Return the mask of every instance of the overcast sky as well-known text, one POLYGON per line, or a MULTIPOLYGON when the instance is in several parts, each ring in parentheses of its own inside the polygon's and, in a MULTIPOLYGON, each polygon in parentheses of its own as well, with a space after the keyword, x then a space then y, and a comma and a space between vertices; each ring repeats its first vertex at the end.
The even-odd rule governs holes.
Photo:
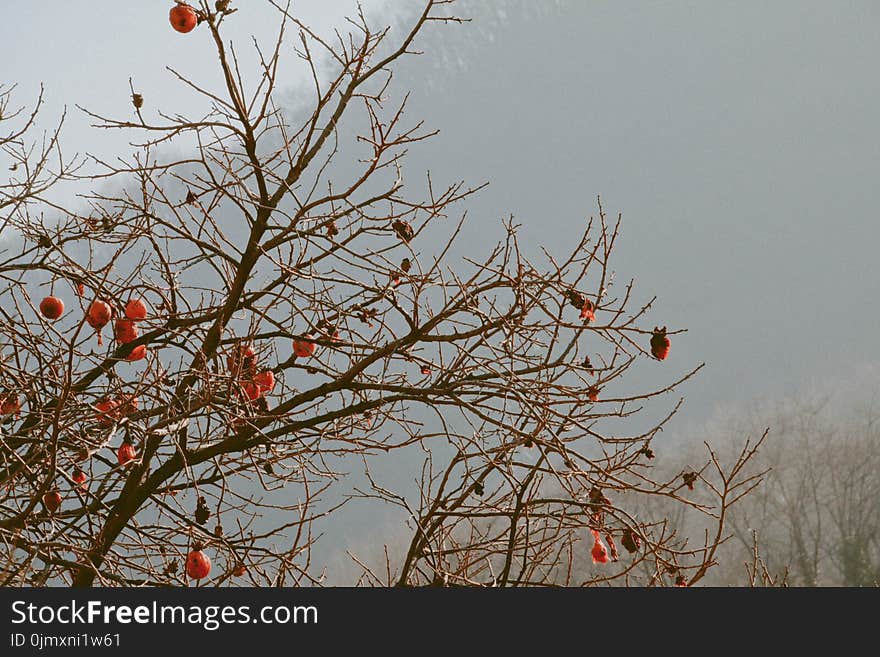
MULTIPOLYGON (((617 257, 618 277, 635 277, 641 299, 657 294, 656 323, 690 329, 674 340, 663 380, 704 360, 708 367, 685 391, 689 399, 680 422, 702 422, 719 407, 788 393, 826 378, 845 380, 856 372, 874 371, 880 321, 880 266, 876 263, 880 236, 880 75, 880 4, 873 0, 826 2, 803 0, 708 2, 466 0, 458 12, 476 19, 466 26, 434 27, 421 44, 427 54, 402 66, 396 85, 414 90, 410 115, 424 117, 442 136, 410 153, 407 172, 416 177, 428 169, 441 179, 492 183, 467 205, 472 221, 467 238, 477 245, 498 237, 499 219, 513 213, 527 238, 559 250, 594 210, 598 193, 609 211, 624 213, 624 231, 617 257)), ((149 103, 196 114, 197 106, 163 68, 169 64, 209 83, 218 79, 200 40, 169 33, 166 2, 71 1, 5 3, 0 30, 4 81, 20 83, 25 101, 41 81, 46 84, 49 118, 75 102, 120 116, 130 111, 129 75, 149 103)), ((248 35, 271 36, 271 12, 255 1, 242 2, 227 34, 246 52, 248 35)), ((86 120, 74 113, 64 140, 69 149, 104 154, 126 147, 116 137, 88 130, 86 120)), ((293 5, 301 16, 323 30, 339 24, 354 2, 303 0, 293 5)), ((386 11, 403 20, 414 3, 409 0, 364 1, 369 12, 386 11)), ((646 381, 658 376, 656 368, 645 372, 646 381)))
MULTIPOLYGON (((704 359, 709 366, 688 392, 687 417, 705 418, 716 404, 794 390, 805 380, 841 375, 874 357, 880 314, 880 271, 876 259, 880 178, 880 77, 875 72, 880 56, 880 5, 874 2, 617 2, 495 0, 461 2, 459 13, 476 19, 469 25, 433 29, 425 41, 427 55, 404 66, 397 84, 415 91, 412 111, 443 131, 440 138, 411 153, 410 176, 429 168, 437 175, 492 183, 469 207, 475 236, 488 240, 497 236, 498 218, 513 213, 527 236, 560 249, 601 194, 608 210, 624 212, 624 234, 617 260, 619 277, 635 276, 644 295, 658 294, 657 321, 691 330, 674 342, 668 368, 681 370, 704 359)), ((211 84, 217 74, 197 35, 169 34, 166 2, 75 1, 10 3, 0 24, 4 80, 21 83, 22 101, 46 84, 48 119, 76 103, 119 116, 129 112, 128 76, 153 107, 198 114, 199 104, 163 68, 168 64, 211 84)), ((241 2, 227 33, 246 57, 249 36, 271 37, 273 10, 260 2, 241 2)), ((126 148, 122 136, 92 131, 82 114, 73 109, 64 139, 68 152, 89 150, 105 156, 126 148)), ((299 14, 322 31, 340 25, 354 2, 303 0, 293 4, 299 14)), ((403 19, 415 3, 410 0, 367 0, 364 7, 374 15, 381 7, 403 19)))

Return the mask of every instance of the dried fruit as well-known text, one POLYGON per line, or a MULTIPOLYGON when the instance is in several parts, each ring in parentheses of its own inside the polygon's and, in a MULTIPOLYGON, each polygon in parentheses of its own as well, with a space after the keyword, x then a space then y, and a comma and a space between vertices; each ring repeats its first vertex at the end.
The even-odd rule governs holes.
POLYGON ((0 415, 19 415, 21 408, 21 402, 17 393, 10 392, 4 396, 0 402, 0 415))
POLYGON ((204 496, 199 496, 196 509, 194 515, 196 522, 201 525, 205 525, 211 514, 204 496))
POLYGON ((392 224, 392 228, 396 234, 403 242, 408 243, 414 238, 414 231, 412 227, 408 222, 401 220, 395 220, 392 224))
POLYGON ((246 574, 247 570, 244 564, 238 564, 233 571, 233 576, 240 577, 246 574))
POLYGON ((193 30, 198 23, 198 16, 193 8, 187 4, 179 2, 176 6, 171 9, 169 13, 169 19, 172 26, 175 30, 181 33, 187 33, 193 30))
POLYGON ((586 392, 588 399, 592 402, 598 402, 599 398, 599 394, 602 390, 597 386, 593 385, 588 388, 586 392))
POLYGON ((227 368, 231 373, 249 372, 255 367, 255 352, 251 346, 242 344, 238 344, 233 351, 227 358, 227 368))
POLYGON ((694 490, 694 485, 697 479, 697 474, 693 472, 684 472, 682 476, 683 481, 689 490, 694 490))
POLYGON ((675 581, 675 586, 678 587, 687 587, 688 585, 686 578, 682 574, 678 574, 675 581))
POLYGON ((598 530, 593 529, 592 532, 594 539, 594 543, 591 552, 592 560, 594 564, 603 564, 608 562, 608 551, 601 539, 598 530))
POLYGON ((668 355, 670 347, 670 341, 666 334, 666 326, 659 328, 655 327, 650 342, 651 352, 654 357, 659 360, 664 360, 668 355))
POLYGON ((143 105, 143 96, 139 93, 132 93, 132 103, 136 109, 140 109, 143 105))
POLYGON ((62 300, 53 296, 48 296, 41 301, 39 305, 40 313, 47 319, 52 320, 56 320, 64 313, 64 304, 62 300))
POLYGON ((586 299, 582 294, 573 289, 571 289, 566 292, 566 297, 569 303, 573 306, 579 310, 582 310, 585 303, 586 299))
POLYGON ((627 530, 622 537, 621 542, 625 549, 630 553, 634 553, 638 551, 641 545, 641 539, 638 534, 631 530, 627 530))
POLYGON ((581 309, 580 318, 585 320, 585 324, 595 320, 595 307, 592 301, 586 298, 581 309))
POLYGON ((129 320, 138 321, 144 320, 147 315, 147 309, 145 303, 140 299, 130 299, 125 308, 125 315, 129 320))
POLYGON ((586 356, 581 366, 586 369, 589 375, 593 375, 595 374, 593 366, 590 357, 586 356))
POLYGON ((607 544, 610 555, 611 561, 617 561, 619 557, 618 551, 612 533, 605 533, 605 539, 607 544))
POLYGON ((593 486, 589 492, 589 499, 591 503, 595 505, 610 505, 611 501, 604 493, 601 488, 597 486, 593 486))

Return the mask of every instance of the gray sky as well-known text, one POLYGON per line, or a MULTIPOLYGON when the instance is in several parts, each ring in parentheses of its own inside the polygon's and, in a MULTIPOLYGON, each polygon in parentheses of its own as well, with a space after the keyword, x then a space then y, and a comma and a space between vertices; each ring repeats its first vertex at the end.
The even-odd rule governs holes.
MULTIPOLYGON (((646 385, 666 381, 704 360, 709 365, 685 391, 689 400, 676 427, 702 422, 718 408, 786 394, 826 378, 845 381, 857 372, 867 386, 876 386, 880 286, 878 202, 880 198, 880 76, 880 5, 872 0, 829 2, 798 0, 711 2, 465 0, 458 12, 476 19, 466 26, 434 27, 421 44, 427 54, 400 67, 396 88, 414 90, 409 115, 441 130, 440 138, 411 151, 406 172, 415 179, 429 169, 438 180, 490 181, 490 187, 468 203, 471 224, 465 237, 474 245, 498 238, 500 218, 514 213, 525 239, 559 250, 594 210, 597 193, 610 213, 624 212, 624 231, 616 259, 619 280, 635 277, 640 300, 659 295, 651 322, 690 329, 674 339, 669 361, 639 370, 646 385)), ((170 63, 198 79, 219 82, 198 39, 168 34, 166 2, 75 1, 7 3, 0 28, 4 79, 31 96, 40 80, 46 83, 50 117, 74 102, 121 116, 131 111, 127 79, 132 74, 148 105, 187 112, 198 107, 163 68, 170 63)), ((126 148, 117 137, 88 130, 86 121, 74 111, 65 139, 68 149, 109 154, 126 148)), ((266 39, 272 32, 263 3, 242 1, 229 33, 244 53, 250 32, 266 39)), ((293 4, 301 16, 323 30, 338 23, 354 3, 305 0, 293 4)), ((377 0, 364 5, 406 16, 412 0, 377 0)))

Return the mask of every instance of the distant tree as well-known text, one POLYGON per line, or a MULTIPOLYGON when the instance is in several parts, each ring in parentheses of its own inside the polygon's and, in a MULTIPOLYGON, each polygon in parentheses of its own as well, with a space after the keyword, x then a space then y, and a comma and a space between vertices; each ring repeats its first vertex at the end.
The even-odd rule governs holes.
MULTIPOLYGON (((757 535, 763 558, 772 572, 789 571, 788 584, 804 586, 880 586, 880 409, 873 405, 833 402, 825 395, 820 398, 806 396, 759 412, 750 421, 771 426, 772 441, 752 465, 771 469, 763 486, 732 513, 730 527, 737 540, 724 547, 725 567, 712 575, 720 583, 737 583, 742 572, 730 571, 731 566, 744 560, 751 550, 752 532, 757 535)), ((740 424, 730 433, 737 433, 744 428, 740 424)))
POLYGON ((435 133, 406 118, 406 98, 394 102, 394 62, 415 51, 417 35, 430 24, 457 22, 449 0, 432 0, 393 45, 390 29, 373 29, 362 14, 349 23, 351 31, 327 40, 302 23, 285 5, 269 0, 279 13, 278 40, 258 50, 260 74, 251 80, 222 31, 238 10, 227 2, 174 7, 173 25, 197 38, 214 51, 223 82, 222 93, 175 73, 206 105, 202 117, 183 117, 132 85, 131 116, 116 119, 89 112, 97 128, 127 131, 140 144, 133 157, 91 164, 87 175, 61 158, 56 134, 41 142, 26 115, 8 112, 9 91, 4 91, 1 126, 13 126, 1 146, 16 164, 2 190, 4 252, 0 261, 0 412, 0 530, 2 585, 183 585, 190 581, 271 585, 321 583, 323 574, 312 565, 317 523, 340 510, 338 464, 363 464, 369 484, 355 496, 397 505, 409 515, 412 539, 379 573, 365 567, 361 582, 384 585, 521 585, 605 583, 695 584, 714 564, 731 506, 758 483, 760 474, 743 474, 758 445, 748 445, 729 467, 715 457, 662 481, 651 476, 652 441, 679 405, 646 430, 628 431, 643 405, 694 376, 699 366, 658 389, 640 390, 629 374, 634 363, 665 358, 679 330, 655 330, 645 322, 654 300, 637 305, 633 282, 615 283, 611 261, 621 226, 600 208, 562 258, 523 249, 512 221, 479 261, 452 257, 461 225, 443 221, 478 188, 427 180, 422 190, 404 183, 404 154, 435 133), (283 49, 291 42, 310 73, 314 97, 300 121, 279 109, 276 98, 283 49), (653 497, 710 518, 715 526, 700 545, 683 545, 663 516, 635 515, 653 497), (424 466, 401 477, 419 482, 418 496, 395 491, 374 477, 371 463, 420 449, 424 466), (61 181, 75 185, 84 203, 69 208, 44 192, 61 181), (341 144, 343 118, 354 116, 364 127, 353 144, 341 144), (600 567, 580 577, 569 566, 579 554, 592 554, 600 567), (342 157, 359 159, 359 174, 342 180, 333 165, 342 157), (190 156, 171 155, 164 145, 196 144, 190 156))

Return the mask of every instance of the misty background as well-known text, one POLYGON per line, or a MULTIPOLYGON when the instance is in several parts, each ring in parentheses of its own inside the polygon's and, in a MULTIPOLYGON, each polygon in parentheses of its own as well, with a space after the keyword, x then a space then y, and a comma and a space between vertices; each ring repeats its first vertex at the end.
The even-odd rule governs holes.
MULTIPOLYGON (((724 436, 718 420, 748 413, 771 400, 809 395, 845 405, 857 398, 873 399, 880 389, 876 352, 880 290, 878 199, 880 195, 880 82, 875 69, 880 57, 880 5, 872 1, 662 2, 461 0, 454 13, 473 20, 463 25, 429 26, 415 45, 425 53, 396 67, 394 90, 412 92, 406 116, 441 131, 436 138, 411 149, 406 162, 407 177, 491 184, 465 204, 469 218, 462 241, 482 253, 501 236, 501 219, 514 216, 522 242, 561 252, 595 211, 598 194, 609 215, 623 214, 623 231, 615 257, 619 284, 634 277, 639 301, 658 295, 650 321, 689 331, 673 337, 670 358, 661 366, 640 368, 640 388, 667 382, 704 361, 707 367, 679 390, 688 400, 660 440, 673 442, 724 436)), ((69 113, 62 142, 67 154, 91 152, 105 159, 132 152, 125 135, 93 130, 75 103, 115 117, 131 114, 128 78, 150 105, 199 116, 201 103, 163 68, 168 64, 195 80, 220 83, 211 52, 199 39, 168 34, 166 3, 82 1, 10 3, 0 26, 3 81, 19 83, 18 103, 30 102, 44 82, 47 102, 40 124, 50 128, 66 105, 69 113)), ((327 562, 341 563, 346 548, 385 542, 395 521, 382 510, 357 508, 320 548, 328 551, 327 562)), ((249 34, 263 41, 275 37, 275 10, 241 0, 226 32, 244 58, 251 49, 249 34)), ((343 24, 355 3, 306 0, 293 4, 295 13, 323 34, 343 24)), ((364 1, 372 24, 393 23, 399 35, 419 3, 409 0, 364 1)), ((291 60, 290 79, 282 76, 283 97, 293 112, 302 99, 301 70, 291 60)))

